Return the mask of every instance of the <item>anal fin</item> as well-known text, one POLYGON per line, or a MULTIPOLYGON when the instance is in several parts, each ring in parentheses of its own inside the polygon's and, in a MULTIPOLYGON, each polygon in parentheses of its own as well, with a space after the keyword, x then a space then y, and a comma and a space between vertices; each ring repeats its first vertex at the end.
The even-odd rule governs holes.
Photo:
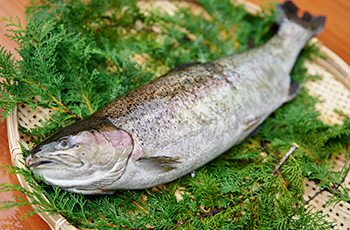
POLYGON ((292 80, 291 81, 289 92, 289 95, 287 101, 288 102, 289 102, 295 98, 297 96, 301 89, 301 87, 296 81, 292 80))
POLYGON ((256 45, 254 39, 250 37, 248 37, 247 40, 247 50, 250 50, 256 47, 256 45))

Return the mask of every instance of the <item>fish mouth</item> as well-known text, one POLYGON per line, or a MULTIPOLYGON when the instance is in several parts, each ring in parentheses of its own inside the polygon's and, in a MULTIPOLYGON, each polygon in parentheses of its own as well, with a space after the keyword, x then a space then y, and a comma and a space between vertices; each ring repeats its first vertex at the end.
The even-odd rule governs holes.
MULTIPOLYGON (((26 158, 25 162, 28 167, 29 168, 38 167, 43 166, 43 165, 47 167, 47 166, 64 165, 72 167, 72 166, 76 167, 80 167, 84 165, 84 163, 80 160, 76 158, 71 156, 70 157, 74 159, 76 161, 70 163, 64 160, 65 159, 60 160, 55 158, 56 159, 44 158, 45 159, 34 158, 30 155, 26 158)), ((63 155, 65 156, 69 156, 69 155, 63 155)))
POLYGON ((34 167, 38 167, 38 166, 46 164, 46 165, 49 164, 53 164, 51 165, 57 164, 55 165, 59 164, 58 162, 47 160, 42 160, 44 161, 40 161, 35 163, 27 163, 27 165, 29 168, 34 167))

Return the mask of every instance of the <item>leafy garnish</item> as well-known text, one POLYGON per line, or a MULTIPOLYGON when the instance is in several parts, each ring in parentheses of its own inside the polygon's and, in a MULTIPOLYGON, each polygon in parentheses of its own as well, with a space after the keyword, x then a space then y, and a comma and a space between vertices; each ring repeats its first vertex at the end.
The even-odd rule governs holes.
MULTIPOLYGON (((119 0, 79 1, 42 0, 38 4, 35 0, 28 6, 26 28, 18 20, 6 19, 13 35, 8 35, 19 44, 18 52, 21 58, 17 60, 1 46, 0 53, 0 74, 6 80, 1 83, 0 104, 5 116, 12 112, 19 103, 51 109, 51 118, 34 130, 20 129, 28 135, 41 135, 36 143, 61 128, 96 111, 107 103, 140 85, 165 73, 170 69, 183 63, 197 61, 204 62, 228 55, 243 52, 248 48, 249 41, 253 41, 258 46, 267 41, 273 34, 270 30, 276 17, 273 9, 265 9, 258 16, 247 13, 242 5, 236 5, 227 0, 199 0, 207 14, 194 15, 190 9, 180 8, 175 15, 169 15, 160 11, 140 9, 136 1, 119 0), (40 101, 35 100, 39 95, 40 101)), ((2 202, 2 208, 33 204, 37 205, 35 210, 40 212, 59 213, 75 225, 84 228, 113 229, 328 229, 333 225, 319 212, 313 212, 305 205, 303 181, 307 178, 316 182, 318 186, 334 195, 327 205, 333 202, 349 201, 348 192, 343 183, 349 169, 347 162, 341 172, 332 171, 332 159, 339 154, 347 154, 350 131, 350 120, 346 118, 343 125, 329 126, 316 118, 320 115, 315 109, 316 99, 307 94, 305 87, 296 99, 280 108, 264 122, 259 133, 240 145, 236 146, 208 164, 195 171, 195 178, 188 175, 168 184, 150 189, 131 191, 118 191, 112 196, 90 196, 68 193, 56 187, 52 187, 28 170, 9 166, 10 172, 22 175, 35 191, 29 191, 17 185, 1 184, 1 191, 16 190, 28 196, 31 201, 22 200, 2 202), (300 146, 277 173, 272 173, 275 167, 294 142, 300 146)), ((292 78, 301 84, 319 76, 309 76, 303 62, 319 54, 316 44, 304 48, 292 71, 292 78)), ((24 157, 29 150, 23 150, 24 157)))

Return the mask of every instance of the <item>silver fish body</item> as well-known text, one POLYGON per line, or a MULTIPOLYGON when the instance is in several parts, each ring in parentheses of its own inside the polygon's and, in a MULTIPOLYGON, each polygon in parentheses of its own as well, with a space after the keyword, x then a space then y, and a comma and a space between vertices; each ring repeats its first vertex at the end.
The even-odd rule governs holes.
POLYGON ((291 100, 297 93, 291 86, 290 72, 300 51, 314 35, 323 29, 324 17, 317 18, 307 14, 301 19, 296 16, 296 7, 289 1, 281 6, 280 22, 279 29, 275 36, 265 44, 241 54, 225 57, 206 63, 192 66, 171 72, 132 91, 112 102, 87 118, 62 130, 32 150, 26 161, 27 165, 41 175, 52 185, 59 186, 68 191, 87 194, 107 193, 119 189, 140 189, 147 188, 168 182, 185 175, 215 158, 233 146, 242 142, 274 111, 284 103, 291 100))

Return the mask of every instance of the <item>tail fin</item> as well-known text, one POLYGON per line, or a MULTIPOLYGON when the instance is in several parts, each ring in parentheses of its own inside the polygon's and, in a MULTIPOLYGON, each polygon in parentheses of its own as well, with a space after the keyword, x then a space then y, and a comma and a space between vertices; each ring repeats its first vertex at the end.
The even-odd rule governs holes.
POLYGON ((291 1, 287 1, 282 4, 283 5, 278 5, 276 9, 277 11, 281 11, 281 12, 278 16, 281 22, 286 18, 291 21, 292 21, 313 32, 313 36, 318 34, 323 30, 325 21, 327 19, 323 16, 319 16, 319 17, 312 15, 307 12, 304 13, 304 14, 301 18, 297 16, 299 10, 295 4, 291 1))

